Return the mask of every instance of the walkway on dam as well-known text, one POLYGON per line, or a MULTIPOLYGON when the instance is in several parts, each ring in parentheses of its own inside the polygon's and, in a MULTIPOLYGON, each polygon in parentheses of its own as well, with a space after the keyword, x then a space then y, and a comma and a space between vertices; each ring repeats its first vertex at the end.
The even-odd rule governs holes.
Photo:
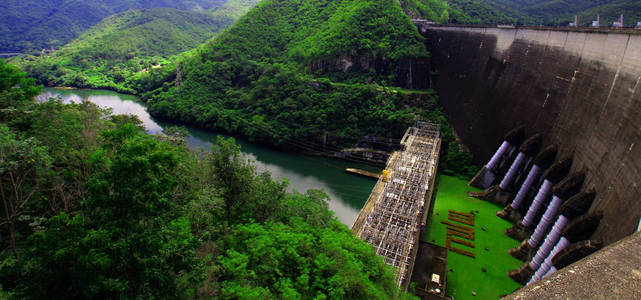
POLYGON ((408 128, 401 142, 405 150, 393 152, 388 161, 386 169, 389 173, 380 177, 364 207, 359 214, 352 228, 354 234, 374 247, 378 255, 382 256, 387 264, 395 267, 397 284, 405 290, 408 288, 414 266, 422 226, 425 226, 436 178, 441 139, 440 134, 440 126, 425 122, 417 122, 416 126, 408 128))

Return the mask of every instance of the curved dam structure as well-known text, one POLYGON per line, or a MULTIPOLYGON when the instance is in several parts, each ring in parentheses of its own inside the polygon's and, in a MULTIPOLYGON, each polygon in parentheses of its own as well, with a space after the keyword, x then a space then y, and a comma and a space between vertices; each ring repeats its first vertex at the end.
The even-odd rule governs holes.
POLYGON ((641 30, 618 31, 612 30, 541 28, 498 28, 443 26, 417 24, 432 55, 432 84, 439 94, 440 102, 463 143, 472 150, 481 164, 487 162, 500 144, 504 134, 517 126, 524 125, 528 136, 541 135, 543 146, 557 145, 560 157, 573 157, 572 173, 585 172, 585 189, 593 188, 599 194, 590 211, 603 213, 603 218, 593 238, 601 240, 606 246, 637 231, 641 214, 641 30))

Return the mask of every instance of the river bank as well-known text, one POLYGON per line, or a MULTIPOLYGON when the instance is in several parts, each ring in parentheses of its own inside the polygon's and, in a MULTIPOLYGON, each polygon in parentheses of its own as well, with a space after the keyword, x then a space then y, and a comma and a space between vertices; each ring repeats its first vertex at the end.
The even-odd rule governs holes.
MULTIPOLYGON (((279 180, 286 179, 290 182, 290 189, 304 192, 309 189, 320 189, 325 191, 330 198, 328 205, 342 223, 351 226, 360 210, 367 199, 375 183, 373 180, 345 173, 345 168, 356 168, 374 172, 381 172, 378 168, 359 163, 323 157, 315 157, 277 150, 273 148, 253 143, 238 137, 234 137, 241 146, 245 157, 254 161, 258 172, 270 172, 273 177, 279 180)), ((59 96, 65 101, 70 102, 90 101, 102 107, 112 108, 114 114, 125 114, 136 115, 143 123, 148 134, 161 134, 164 128, 177 124, 159 120, 149 115, 144 104, 140 102, 136 96, 123 94, 107 90, 67 89, 45 88, 36 101, 43 101, 51 97, 55 98, 59 96)), ((230 136, 223 134, 215 133, 186 125, 189 132, 187 139, 187 146, 193 150, 201 147, 208 149, 219 135, 230 136)))

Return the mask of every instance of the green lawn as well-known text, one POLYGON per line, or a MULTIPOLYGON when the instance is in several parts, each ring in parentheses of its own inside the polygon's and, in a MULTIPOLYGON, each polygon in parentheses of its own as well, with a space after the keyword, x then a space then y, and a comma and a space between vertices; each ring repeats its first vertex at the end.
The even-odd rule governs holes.
POLYGON ((439 223, 448 218, 448 209, 465 212, 475 211, 475 249, 459 244, 452 244, 457 248, 473 252, 477 258, 473 258, 449 251, 448 256, 448 269, 453 269, 447 275, 447 294, 455 299, 496 299, 515 290, 519 285, 506 276, 506 272, 521 266, 522 262, 508 255, 507 250, 514 247, 518 246, 518 242, 504 235, 503 231, 513 225, 499 218, 494 214, 502 208, 491 203, 466 196, 466 192, 475 189, 468 186, 466 181, 451 176, 439 175, 437 192, 432 214, 429 218, 426 236, 427 241, 444 247, 446 236, 446 225, 439 223), (486 268, 487 272, 482 272, 482 268, 486 268), (474 290, 476 296, 472 295, 474 290), (483 231, 484 226, 487 230, 483 231))

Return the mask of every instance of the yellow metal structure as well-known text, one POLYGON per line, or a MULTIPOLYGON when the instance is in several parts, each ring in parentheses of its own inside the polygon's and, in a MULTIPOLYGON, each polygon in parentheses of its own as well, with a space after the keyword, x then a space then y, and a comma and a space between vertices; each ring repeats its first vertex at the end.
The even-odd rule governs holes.
POLYGON ((387 182, 388 176, 389 176, 389 172, 386 168, 386 170, 383 170, 382 173, 382 180, 383 182, 387 182))

